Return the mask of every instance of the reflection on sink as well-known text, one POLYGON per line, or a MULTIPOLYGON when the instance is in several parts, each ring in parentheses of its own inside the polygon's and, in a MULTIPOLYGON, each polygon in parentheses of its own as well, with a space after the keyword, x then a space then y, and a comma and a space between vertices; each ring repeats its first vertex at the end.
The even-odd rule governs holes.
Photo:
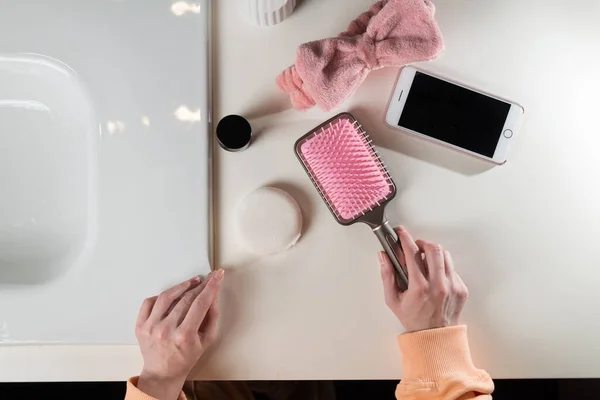
POLYGON ((38 284, 53 279, 75 265, 93 246, 96 227, 95 189, 96 185, 96 144, 97 128, 89 98, 77 75, 70 68, 55 60, 37 55, 0 55, 0 284, 38 284))

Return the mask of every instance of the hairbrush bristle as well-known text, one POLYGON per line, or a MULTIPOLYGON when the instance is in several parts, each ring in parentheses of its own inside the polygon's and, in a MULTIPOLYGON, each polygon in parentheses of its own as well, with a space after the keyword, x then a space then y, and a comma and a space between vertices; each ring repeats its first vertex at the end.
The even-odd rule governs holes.
POLYGON ((367 135, 357 122, 342 117, 332 122, 309 137, 300 145, 300 155, 313 181, 338 219, 347 222, 358 218, 387 200, 393 194, 393 184, 387 171, 371 144, 370 140, 367 135))

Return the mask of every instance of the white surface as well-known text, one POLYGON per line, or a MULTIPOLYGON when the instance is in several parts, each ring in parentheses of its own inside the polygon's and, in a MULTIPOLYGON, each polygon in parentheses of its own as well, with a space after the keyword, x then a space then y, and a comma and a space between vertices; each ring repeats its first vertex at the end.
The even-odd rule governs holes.
POLYGON ((247 18, 249 22, 257 25, 266 27, 275 25, 281 23, 293 13, 297 0, 237 0, 240 13, 247 18))
POLYGON ((497 164, 504 164, 509 156, 511 145, 516 141, 516 135, 513 140, 513 133, 509 135, 504 134, 506 131, 517 133, 523 118, 524 111, 521 105, 515 104, 514 100, 499 98, 497 95, 483 92, 476 88, 469 87, 461 83, 448 79, 447 77, 437 76, 424 69, 419 69, 420 72, 482 94, 505 102, 511 105, 503 127, 498 133, 498 139, 493 156, 490 158, 478 153, 460 147, 399 125, 400 118, 407 100, 410 95, 410 91, 417 69, 413 67, 407 67, 402 69, 399 75, 386 112, 386 122, 390 127, 404 131, 415 135, 423 139, 432 141, 444 146, 493 162, 497 164))
MULTIPOLYGON (((392 222, 402 222, 419 237, 442 242, 452 252, 458 268, 472 294, 462 319, 468 324, 475 362, 498 378, 565 377, 600 377, 598 301, 600 247, 594 242, 600 235, 600 190, 596 183, 600 170, 597 153, 600 143, 597 126, 598 66, 600 62, 600 5, 594 1, 470 1, 437 2, 437 15, 447 46, 441 59, 426 66, 436 72, 521 102, 526 108, 526 118, 506 166, 496 167, 384 127, 383 114, 397 71, 393 69, 375 71, 342 110, 352 110, 380 146, 401 193, 389 207, 392 222)), ((396 379, 402 375, 401 360, 394 340, 401 327, 384 305, 376 254, 380 245, 364 225, 345 228, 335 223, 292 153, 294 140, 333 114, 288 112, 252 121, 265 129, 247 151, 233 155, 217 149, 218 253, 226 270, 219 341, 196 372, 196 377, 239 379, 385 378, 396 379), (242 195, 261 185, 275 182, 287 190, 301 203, 307 225, 303 236, 295 248, 254 265, 245 265, 242 249, 231 234, 234 206, 242 195)), ((285 23, 265 30, 246 24, 236 13, 235 0, 215 0, 216 65, 215 96, 218 107, 215 118, 234 112, 253 117, 280 111, 289 104, 272 83, 277 74, 292 63, 297 44, 344 31, 348 22, 369 7, 370 0, 305 0, 285 23)), ((141 364, 137 349, 130 347, 30 347, 0 348, 0 380, 111 380, 137 373, 141 364)))
POLYGON ((236 208, 236 223, 239 240, 253 253, 260 256, 270 255, 280 253, 292 247, 297 242, 301 235, 302 223, 302 214, 298 204, 292 196, 281 189, 270 187, 261 187, 251 192, 239 201, 236 208))
MULTIPOLYGON (((0 322, 0 345, 27 343, 134 343, 133 326, 142 300, 188 277, 209 271, 209 169, 207 59, 208 10, 206 1, 181 13, 168 2, 118 1, 31 0, 27 1, 0 1, 0 101, 0 322)), ((14 363, 3 363, 1 369, 20 370, 14 363)), ((5 352, 17 351, 0 346, 0 360, 5 352)))
MULTIPOLYGON (((351 110, 378 145, 400 192, 387 208, 391 223, 404 223, 418 237, 442 243, 450 250, 472 294, 462 320, 468 324, 474 361, 498 378, 557 377, 600 377, 599 319, 596 305, 600 302, 600 247, 595 243, 600 234, 600 189, 596 183, 600 174, 597 100, 600 89, 600 3, 592 1, 437 1, 437 16, 447 47, 440 60, 426 65, 427 69, 523 104, 527 113, 505 166, 496 166, 389 129, 384 124, 385 107, 397 74, 397 69, 376 70, 339 111, 351 110)), ((221 265, 228 268, 222 305, 222 339, 203 376, 240 379, 397 378, 403 374, 395 336, 403 330, 384 304, 377 257, 378 242, 364 225, 342 227, 334 221, 293 154, 293 141, 335 113, 289 111, 257 120, 266 127, 248 151, 238 154, 216 153, 218 175, 217 252, 221 265), (249 189, 274 182, 283 183, 300 203, 307 226, 301 240, 289 252, 246 266, 239 246, 224 228, 232 224, 231 208, 249 189), (239 174, 252 167, 252 173, 239 174)), ((366 0, 305 0, 284 24, 265 30, 237 23, 230 17, 235 2, 226 0, 217 2, 217 118, 233 112, 252 118, 280 111, 289 104, 273 83, 274 77, 293 62, 296 46, 303 42, 337 34, 373 2, 366 0)))

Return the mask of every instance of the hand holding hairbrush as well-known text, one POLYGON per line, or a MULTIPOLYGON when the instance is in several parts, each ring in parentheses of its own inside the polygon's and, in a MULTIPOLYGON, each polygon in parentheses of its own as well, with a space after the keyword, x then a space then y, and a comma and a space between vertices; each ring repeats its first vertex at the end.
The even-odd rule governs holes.
POLYGON ((388 171, 374 147, 368 135, 355 118, 350 113, 342 113, 327 121, 299 139, 295 145, 296 154, 319 193, 338 223, 345 225, 362 222, 368 225, 376 235, 395 268, 398 287, 405 291, 408 287, 406 267, 400 259, 399 254, 403 254, 398 236, 390 225, 385 215, 385 205, 396 195, 396 187, 388 171))

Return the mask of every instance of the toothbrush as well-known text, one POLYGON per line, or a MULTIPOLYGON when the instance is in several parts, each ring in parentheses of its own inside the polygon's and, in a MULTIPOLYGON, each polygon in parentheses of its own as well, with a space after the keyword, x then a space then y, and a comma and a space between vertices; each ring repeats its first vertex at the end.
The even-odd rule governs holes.
POLYGON ((295 152, 317 190, 339 224, 346 225, 362 222, 368 225, 377 237, 396 270, 396 278, 399 288, 404 291, 409 287, 406 268, 400 261, 398 252, 403 253, 397 234, 391 227, 385 215, 385 205, 396 195, 396 187, 388 171, 374 147, 368 135, 356 119, 350 113, 342 113, 327 121, 299 139, 295 145, 295 152))

